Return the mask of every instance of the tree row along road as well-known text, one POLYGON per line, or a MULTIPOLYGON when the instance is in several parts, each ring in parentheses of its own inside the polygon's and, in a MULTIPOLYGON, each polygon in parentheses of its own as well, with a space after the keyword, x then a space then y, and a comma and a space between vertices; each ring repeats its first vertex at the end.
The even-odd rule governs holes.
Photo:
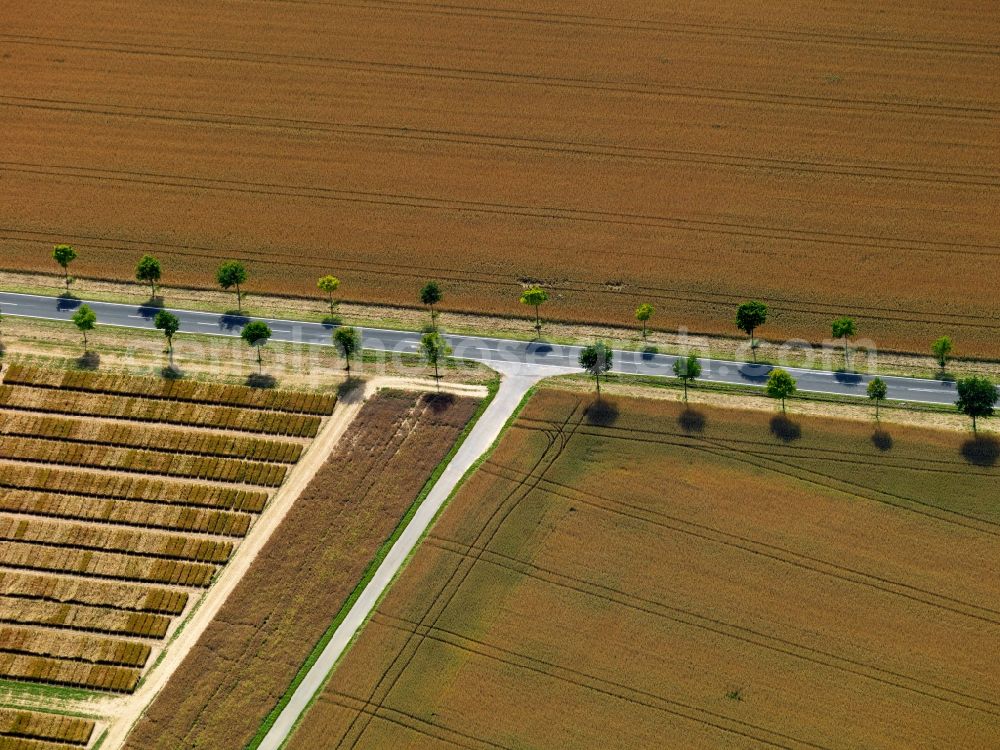
MULTIPOLYGON (((580 346, 445 334, 456 358, 477 361, 489 366, 525 375, 554 375, 579 372, 580 346)), ((69 322, 74 311, 82 304, 90 306, 97 315, 99 325, 151 330, 158 307, 82 300, 74 298, 40 296, 0 291, 0 307, 5 315, 69 322)), ((264 321, 271 329, 273 341, 332 347, 333 324, 173 309, 167 308, 180 319, 180 333, 239 337, 243 327, 252 320, 264 321)), ((848 373, 789 367, 785 369, 795 377, 800 391, 867 398, 866 388, 873 375, 848 373)), ((957 397, 955 382, 884 375, 889 399, 916 403, 953 404, 957 397)), ((773 366, 703 358, 701 380, 736 385, 764 386, 773 366)), ((612 373, 673 378, 674 355, 615 350, 612 373)), ((419 353, 421 334, 416 332, 359 327, 364 348, 398 355, 419 353)))

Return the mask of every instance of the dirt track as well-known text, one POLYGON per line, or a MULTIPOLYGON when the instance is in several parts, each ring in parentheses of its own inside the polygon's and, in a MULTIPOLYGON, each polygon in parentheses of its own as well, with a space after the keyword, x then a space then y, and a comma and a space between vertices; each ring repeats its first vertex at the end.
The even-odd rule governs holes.
POLYGON ((995 20, 972 5, 954 10, 841 8, 821 15, 803 6, 764 13, 733 3, 680 11, 633 0, 608 11, 605 3, 532 2, 531 11, 412 2, 323 3, 142 3, 125 19, 115 3, 70 0, 39 14, 34 5, 17 0, 0 11, 0 122, 7 136, 0 148, 0 267, 51 268, 50 243, 70 240, 83 251, 78 273, 129 276, 137 254, 154 249, 168 265, 168 283, 208 284, 219 257, 246 258, 257 288, 311 295, 317 274, 335 271, 348 298, 412 304, 416 286, 429 274, 445 280, 450 307, 517 314, 516 294, 523 280, 540 279, 556 288, 549 316, 623 323, 641 298, 655 302, 660 326, 729 332, 734 302, 750 295, 767 297, 778 312, 766 335, 823 339, 831 317, 848 311, 878 346, 922 351, 940 333, 952 333, 964 354, 998 356, 996 288, 998 167, 995 20))

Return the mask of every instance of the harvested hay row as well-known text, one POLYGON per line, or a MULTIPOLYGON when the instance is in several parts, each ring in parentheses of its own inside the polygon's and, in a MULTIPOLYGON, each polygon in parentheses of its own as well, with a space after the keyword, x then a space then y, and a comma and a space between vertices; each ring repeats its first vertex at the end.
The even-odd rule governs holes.
POLYGON ((16 568, 65 573, 138 582, 164 583, 196 587, 207 587, 211 581, 216 569, 215 565, 193 562, 161 559, 64 547, 44 546, 40 544, 9 541, 0 546, 0 565, 16 568))
POLYGON ((233 550, 233 542, 197 538, 154 531, 123 529, 106 526, 11 516, 0 516, 0 539, 79 549, 120 552, 132 555, 225 564, 233 550))
POLYGON ((254 516, 244 513, 131 501, 46 493, 29 490, 9 490, 0 497, 0 511, 99 522, 112 524, 239 537, 245 536, 254 516))
POLYGON ((125 475, 110 475, 70 470, 66 468, 19 466, 17 471, 0 471, 0 487, 15 488, 57 492, 94 497, 102 497, 170 504, 197 506, 255 513, 262 511, 268 498, 265 492, 231 488, 194 483, 125 475))
POLYGON ((186 606, 190 596, 187 592, 132 583, 104 581, 18 571, 0 570, 0 596, 65 604, 75 604, 95 607, 173 615, 181 614, 186 606))
POLYGON ((320 417, 276 412, 256 412, 235 407, 161 401, 134 397, 48 389, 28 386, 3 384, 0 388, 0 406, 10 409, 170 424, 299 437, 316 437, 320 423, 320 417))
POLYGON ((134 473, 155 474, 185 478, 276 487, 284 481, 287 467, 277 464, 248 462, 232 459, 164 453, 156 451, 62 442, 55 440, 22 437, 0 436, 0 458, 4 459, 91 468, 113 468, 134 473))
POLYGON ((61 604, 44 601, 14 599, 7 597, 0 597, 0 622, 15 625, 42 625, 89 632, 96 632, 152 638, 163 638, 171 622, 168 616, 138 612, 121 611, 81 605, 61 604))
POLYGON ((94 663, 142 668, 146 664, 152 649, 148 644, 73 632, 57 631, 45 629, 8 626, 0 626, 0 651, 94 663))
POLYGON ((0 735, 7 738, 16 737, 84 745, 88 743, 94 728, 94 722, 86 719, 61 715, 7 708, 0 708, 0 735))
POLYGON ((256 388, 248 386, 219 384, 182 380, 169 380, 138 377, 112 373, 96 373, 72 370, 45 369, 16 364, 9 367, 3 382, 39 387, 133 396, 156 399, 324 416, 332 414, 336 399, 334 395, 256 388))
POLYGON ((193 429, 180 429, 163 426, 152 427, 135 423, 97 422, 81 418, 61 417, 12 412, 0 424, 0 434, 22 437, 32 437, 71 442, 80 442, 125 448, 146 449, 167 452, 292 464, 300 458, 303 446, 298 443, 246 436, 222 434, 193 429))
POLYGON ((141 673, 140 669, 103 665, 90 665, 79 662, 67 661, 49 658, 0 653, 0 675, 7 678, 35 682, 42 682, 114 692, 131 692, 137 686, 141 673))

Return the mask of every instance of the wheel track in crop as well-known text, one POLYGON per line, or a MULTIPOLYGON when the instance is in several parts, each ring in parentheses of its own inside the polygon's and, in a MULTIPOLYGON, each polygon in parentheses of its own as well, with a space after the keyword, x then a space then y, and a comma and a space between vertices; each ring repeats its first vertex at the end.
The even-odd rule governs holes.
POLYGON ((115 117, 256 129, 289 130, 294 133, 315 132, 396 140, 439 143, 497 149, 520 150, 601 158, 610 157, 631 161, 655 163, 679 163, 799 173, 804 172, 838 176, 995 188, 1000 187, 1000 178, 996 174, 924 168, 883 163, 870 165, 750 156, 653 147, 635 147, 604 143, 425 128, 384 126, 365 123, 344 123, 198 111, 9 96, 0 96, 0 106, 115 117))
MULTIPOLYGON (((837 580, 891 594, 992 625, 1000 626, 1000 611, 943 594, 916 585, 856 569, 779 546, 696 522, 641 505, 605 497, 596 493, 585 491, 539 476, 533 488, 570 500, 583 503, 602 511, 737 550, 837 580)), ((528 481, 523 472, 487 462, 479 470, 508 481, 528 481)))
MULTIPOLYGON (((574 591, 615 606, 622 606, 689 627, 700 629, 756 646, 909 691, 964 708, 1000 716, 1000 703, 905 674, 802 644, 789 639, 755 630, 688 609, 668 604, 549 568, 495 550, 482 550, 485 562, 550 585, 574 591), (976 706, 930 692, 929 688, 984 705, 976 706), (906 682, 922 686, 916 688, 906 682)), ((453 554, 469 556, 476 550, 467 543, 430 534, 426 542, 453 554)), ((380 612, 376 616, 391 617, 395 616, 380 612)), ((472 641, 468 635, 455 634, 472 641)))
MULTIPOLYGON (((444 3, 420 2, 401 0, 377 0, 365 3, 344 2, 337 0, 263 0, 267 4, 273 3, 372 10, 391 10, 432 15, 468 17, 549 25, 598 28, 625 31, 717 37, 727 39, 816 44, 911 51, 946 52, 974 55, 1000 55, 1000 48, 989 44, 951 40, 913 39, 842 34, 826 32, 744 27, 727 25, 602 16, 590 14, 562 13, 444 3)), ((252 4, 261 4, 261 0, 243 0, 252 4)))
MULTIPOLYGON (((365 700, 376 711, 384 707, 384 702, 411 663, 420 646, 422 639, 418 635, 407 640, 379 676, 365 700)), ((576 417, 582 402, 576 401, 568 412, 564 420, 551 431, 546 431, 547 446, 539 454, 530 471, 541 469, 543 473, 558 459, 568 442, 566 429, 576 430, 583 416, 576 417)), ((432 596, 421 619, 431 618, 432 622, 436 623, 464 582, 476 562, 463 566, 460 562, 445 580, 436 594, 432 596)), ((502 525, 524 497, 529 494, 530 488, 521 484, 514 486, 508 494, 499 502, 485 521, 476 538, 486 547, 502 525)), ((359 724, 360 714, 356 714, 335 745, 338 750, 347 743, 350 748, 355 747, 370 723, 370 715, 359 724)))
MULTIPOLYGON (((783 461, 769 454, 734 449, 720 441, 708 438, 684 438, 678 435, 676 440, 666 439, 673 433, 661 433, 662 439, 657 439, 647 436, 643 438, 593 430, 582 433, 634 442, 692 449, 771 471, 801 481, 805 481, 823 488, 891 506, 931 518, 936 521, 952 524, 993 536, 1000 536, 1000 523, 971 514, 942 507, 934 503, 871 487, 783 461), (762 460, 776 464, 781 468, 752 461, 745 456, 753 455, 762 460), (941 516, 906 504, 929 508, 948 515, 941 516), (828 482, 837 482, 851 488, 850 493, 828 482), (874 497, 864 492, 882 495, 893 500, 874 497), (810 480, 809 475, 822 477, 825 481, 810 480), (985 528, 974 524, 982 524, 985 528)), ((969 471, 964 473, 985 476, 990 474, 969 471)), ((534 429, 522 424, 521 429, 534 429)))
POLYGON ((788 94, 776 92, 628 82, 455 67, 423 65, 281 53, 251 52, 194 47, 131 44, 122 42, 109 44, 101 41, 14 34, 0 34, 0 41, 14 44, 127 55, 262 65, 302 67, 442 80, 472 81, 508 85, 524 85, 598 92, 605 94, 628 94, 659 98, 738 102, 775 107, 813 108, 822 111, 848 111, 905 114, 951 119, 994 120, 1000 118, 1000 108, 924 102, 897 102, 889 100, 839 98, 788 94))

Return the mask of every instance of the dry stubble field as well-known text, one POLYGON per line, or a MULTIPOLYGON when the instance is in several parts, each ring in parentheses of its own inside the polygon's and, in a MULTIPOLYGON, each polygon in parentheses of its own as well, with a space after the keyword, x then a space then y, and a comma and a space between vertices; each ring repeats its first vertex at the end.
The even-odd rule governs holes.
POLYGON ((0 206, 0 268, 57 270, 49 257, 53 242, 70 241, 81 249, 80 275, 128 277, 139 253, 154 250, 166 262, 168 285, 208 285, 219 258, 242 257, 255 277, 249 287, 296 295, 313 294, 316 275, 337 272, 348 299, 411 304, 424 277, 440 277, 452 308, 517 314, 516 294, 524 281, 541 280, 556 292, 546 314, 568 320, 626 323, 637 300, 653 301, 659 326, 731 332, 733 303, 752 295, 770 300, 776 314, 764 335, 822 340, 834 315, 855 314, 863 334, 881 347, 925 351, 930 339, 949 332, 965 355, 1000 356, 996 291, 998 166, 996 62, 1000 17, 977 2, 874 4, 855 0, 819 10, 809 3, 754 4, 731 0, 682 6, 652 0, 434 3, 405 0, 313 2, 166 0, 131 3, 73 0, 47 5, 11 0, 0 9, 0 206))
POLYGON ((714 409, 683 411, 680 404, 622 399, 595 410, 588 397, 542 390, 532 400, 483 467, 467 481, 343 661, 291 741, 290 750, 403 747, 520 748, 687 747, 879 748, 996 747, 1000 741, 1000 659, 995 646, 1000 630, 1000 513, 996 454, 971 452, 959 434, 896 427, 873 434, 871 423, 814 418, 785 421, 757 413, 714 409))
POLYGON ((200 639, 128 737, 127 750, 176 750, 180 748, 243 749, 281 697, 362 576, 381 545, 388 539, 439 462, 445 457, 477 407, 478 399, 382 391, 363 406, 350 428, 277 529, 200 639))
POLYGON ((336 401, 331 395, 132 377, 126 375, 7 365, 0 386, 0 679, 13 681, 4 687, 31 683, 123 693, 132 692, 180 620, 200 598, 298 460, 336 401))

